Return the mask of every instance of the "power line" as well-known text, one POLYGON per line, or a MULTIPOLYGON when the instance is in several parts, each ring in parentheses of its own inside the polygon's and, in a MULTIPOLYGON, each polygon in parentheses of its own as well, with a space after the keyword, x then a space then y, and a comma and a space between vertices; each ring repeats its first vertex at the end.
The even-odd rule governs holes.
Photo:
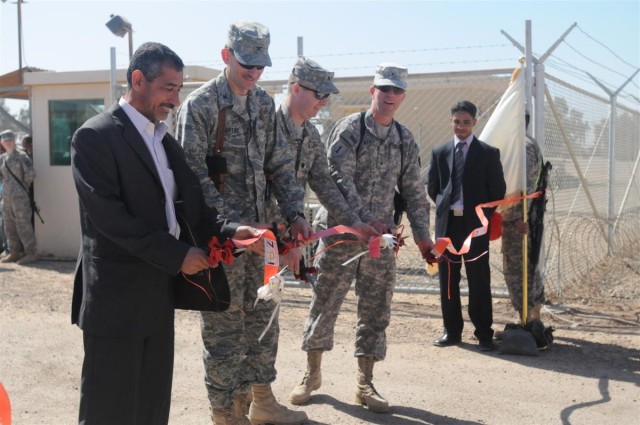
POLYGON ((613 55, 621 61, 629 66, 633 68, 637 68, 638 67, 627 62, 618 55, 610 48, 603 43, 596 39, 592 36, 587 33, 578 25, 576 27, 586 36, 595 42, 599 44, 607 50, 613 55))
POLYGON ((618 75, 624 78, 627 78, 628 76, 618 71, 608 67, 588 57, 579 51, 570 44, 568 42, 564 41, 564 42, 567 46, 568 47, 581 57, 595 65, 607 70, 608 71, 618 75))
POLYGON ((358 52, 338 53, 320 54, 309 55, 315 58, 324 57, 356 56, 366 55, 383 54, 417 53, 441 51, 487 48, 508 47, 512 45, 504 43, 506 44, 483 45, 461 46, 438 48, 409 49, 405 50, 394 50, 380 51, 358 52))

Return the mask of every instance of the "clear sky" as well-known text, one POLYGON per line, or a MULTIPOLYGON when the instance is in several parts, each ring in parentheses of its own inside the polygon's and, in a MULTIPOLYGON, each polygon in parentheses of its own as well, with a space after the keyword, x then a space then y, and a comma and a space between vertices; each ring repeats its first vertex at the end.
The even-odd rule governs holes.
MULTIPOLYGON (((263 79, 286 79, 297 54, 297 36, 303 36, 305 54, 340 76, 372 75, 378 62, 396 62, 408 66, 410 73, 515 67, 520 53, 500 31, 505 31, 524 46, 525 42, 525 20, 531 20, 533 51, 539 57, 574 23, 578 24, 555 51, 547 63, 547 71, 561 78, 576 78, 592 92, 603 93, 582 71, 588 71, 614 90, 624 83, 640 66, 640 1, 374 1, 240 1, 94 1, 29 0, 22 5, 23 65, 58 71, 109 69, 109 47, 117 47, 117 68, 126 68, 128 61, 128 39, 114 36, 105 25, 111 14, 119 14, 132 22, 134 48, 146 41, 157 41, 168 45, 179 54, 187 65, 201 65, 221 69, 220 50, 224 45, 229 24, 240 19, 260 21, 270 27, 272 67, 263 73, 263 79)), ((3 0, 0 4, 0 75, 18 69, 17 0, 3 0)), ((624 92, 640 97, 640 75, 636 77, 624 92)))

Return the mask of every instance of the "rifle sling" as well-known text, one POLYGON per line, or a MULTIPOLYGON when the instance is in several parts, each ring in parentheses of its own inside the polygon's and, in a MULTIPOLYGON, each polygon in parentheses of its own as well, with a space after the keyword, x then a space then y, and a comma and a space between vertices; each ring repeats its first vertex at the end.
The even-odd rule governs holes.
MULTIPOLYGON (((399 122, 394 120, 395 125, 400 138, 401 167, 401 171, 398 182, 398 191, 401 192, 402 182, 402 175, 404 163, 404 159, 403 144, 404 144, 402 136, 402 130, 399 122)), ((366 111, 362 111, 360 114, 360 134, 359 145, 363 141, 366 129, 365 121, 365 117, 366 111)))
POLYGON ((10 174, 19 184, 26 193, 28 196, 30 200, 32 200, 31 197, 30 193, 26 186, 12 171, 8 165, 8 164, 5 163, 5 165, 10 174))

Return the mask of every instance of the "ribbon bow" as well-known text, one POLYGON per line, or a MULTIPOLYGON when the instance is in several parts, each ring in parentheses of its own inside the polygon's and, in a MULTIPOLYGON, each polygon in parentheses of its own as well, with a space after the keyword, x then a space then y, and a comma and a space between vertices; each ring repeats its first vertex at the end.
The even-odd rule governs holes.
POLYGON ((233 264, 234 258, 233 252, 234 244, 232 240, 228 240, 221 244, 215 235, 210 240, 208 244, 209 250, 209 254, 208 259, 209 263, 212 267, 216 267, 221 261, 226 264, 229 265, 233 264))

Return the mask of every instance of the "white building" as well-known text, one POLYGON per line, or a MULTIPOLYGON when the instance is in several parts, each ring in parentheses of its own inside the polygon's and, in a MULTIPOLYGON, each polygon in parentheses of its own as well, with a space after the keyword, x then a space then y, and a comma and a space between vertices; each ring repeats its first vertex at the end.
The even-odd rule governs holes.
MULTIPOLYGON (((34 162, 37 175, 35 183, 35 198, 45 222, 43 225, 36 217, 35 227, 38 250, 38 255, 42 258, 50 257, 64 259, 69 259, 77 257, 81 239, 78 201, 70 166, 70 142, 75 130, 89 118, 109 108, 112 101, 110 71, 57 72, 32 72, 24 74, 24 85, 30 92, 34 162)), ((216 77, 220 71, 198 66, 186 66, 184 72, 186 82, 204 82, 216 77)), ((126 70, 118 70, 116 74, 116 84, 122 86, 126 85, 126 70)), ((121 89, 117 95, 123 94, 121 89)))

